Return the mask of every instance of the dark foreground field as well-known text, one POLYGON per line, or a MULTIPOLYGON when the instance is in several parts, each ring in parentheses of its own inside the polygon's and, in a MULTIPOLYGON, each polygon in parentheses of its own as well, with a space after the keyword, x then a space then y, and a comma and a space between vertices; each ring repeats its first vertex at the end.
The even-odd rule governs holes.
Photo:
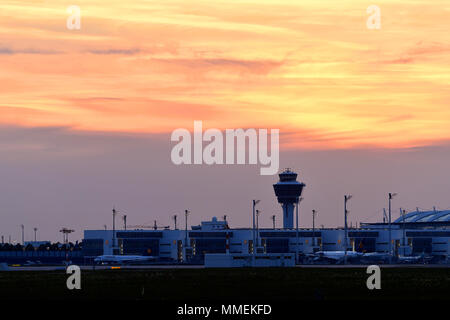
POLYGON ((81 290, 67 290, 66 285, 67 276, 64 271, 18 271, 0 272, 0 299, 119 299, 191 302, 214 302, 235 301, 252 302, 298 300, 337 300, 348 299, 371 300, 401 300, 405 299, 450 300, 450 268, 381 268, 381 290, 367 290, 366 283, 367 275, 364 268, 335 269, 319 268, 295 268, 283 269, 189 269, 115 270, 81 271, 81 290))

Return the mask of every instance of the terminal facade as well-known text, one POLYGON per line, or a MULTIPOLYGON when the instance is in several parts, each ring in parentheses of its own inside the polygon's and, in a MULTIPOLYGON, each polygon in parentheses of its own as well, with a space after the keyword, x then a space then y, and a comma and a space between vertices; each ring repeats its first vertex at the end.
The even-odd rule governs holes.
MULTIPOLYGON (((116 246, 113 246, 113 230, 86 230, 84 234, 83 251, 85 256, 113 255, 147 255, 158 256, 161 260, 188 261, 203 261, 205 253, 252 254, 256 248, 256 253, 291 253, 308 254, 320 251, 345 251, 345 229, 316 229, 313 234, 312 229, 299 229, 297 238, 297 229, 258 229, 257 234, 256 246, 253 242, 253 229, 244 228, 230 229, 226 221, 220 221, 215 218, 189 230, 126 230, 115 231, 116 246)), ((393 222, 391 228, 392 249, 394 255, 421 255, 448 256, 450 243, 450 211, 437 211, 435 212, 414 212, 409 215, 419 217, 448 216, 446 221, 414 222, 405 223, 398 221, 393 222)), ((348 251, 367 252, 389 252, 389 230, 387 222, 386 223, 364 224, 359 228, 349 228, 347 232, 348 236, 348 251)))
POLYGON ((88 230, 84 231, 83 252, 85 258, 107 255, 146 255, 157 257, 159 261, 167 261, 189 263, 204 263, 205 255, 210 254, 250 255, 296 254, 299 262, 303 256, 326 251, 344 251, 389 253, 391 251, 394 256, 411 256, 424 255, 448 260, 450 241, 450 210, 415 211, 406 214, 391 223, 363 223, 357 228, 334 228, 307 229, 294 227, 294 211, 298 206, 299 198, 305 185, 296 181, 297 173, 287 170, 280 174, 280 181, 274 185, 275 193, 283 209, 283 229, 230 228, 227 221, 213 218, 189 229, 139 230, 88 230))

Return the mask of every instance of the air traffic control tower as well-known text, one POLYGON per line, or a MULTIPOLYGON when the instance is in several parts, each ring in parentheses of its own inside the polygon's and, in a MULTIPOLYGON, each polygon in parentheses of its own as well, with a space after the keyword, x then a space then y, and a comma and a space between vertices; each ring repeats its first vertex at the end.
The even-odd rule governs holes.
POLYGON ((282 206, 283 210, 283 228, 288 229, 292 229, 294 226, 294 205, 298 202, 305 184, 297 181, 297 173, 293 172, 289 168, 279 174, 279 182, 273 185, 275 193, 277 197, 278 201, 282 206))

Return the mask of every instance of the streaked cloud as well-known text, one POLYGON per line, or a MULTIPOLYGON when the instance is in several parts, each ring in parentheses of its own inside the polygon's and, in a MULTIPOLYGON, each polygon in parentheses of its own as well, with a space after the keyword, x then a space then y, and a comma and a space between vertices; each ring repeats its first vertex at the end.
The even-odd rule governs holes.
POLYGON ((48 50, 36 49, 16 49, 5 47, 0 47, 0 55, 5 55, 24 54, 30 54, 43 55, 56 54, 60 54, 63 52, 57 51, 48 50))
POLYGON ((38 4, 32 1, 7 0, 0 4, 0 73, 1 123, 25 126, 59 126, 88 131, 167 133, 179 127, 191 128, 193 120, 203 120, 206 126, 221 128, 253 127, 280 128, 285 134, 284 148, 322 149, 371 147, 376 148, 414 147, 437 144, 450 138, 449 125, 450 44, 448 38, 449 21, 445 0, 416 1, 406 4, 401 1, 380 1, 382 24, 381 30, 368 30, 365 23, 367 5, 355 0, 342 0, 337 7, 333 0, 296 2, 271 0, 249 0, 232 2, 195 0, 188 5, 182 0, 158 1, 109 1, 107 5, 98 0, 77 0, 82 12, 82 29, 75 31, 66 30, 67 13, 59 1, 49 0, 38 4))
POLYGON ((140 52, 140 49, 107 49, 105 50, 89 50, 88 52, 92 54, 107 55, 132 55, 136 54, 140 52))

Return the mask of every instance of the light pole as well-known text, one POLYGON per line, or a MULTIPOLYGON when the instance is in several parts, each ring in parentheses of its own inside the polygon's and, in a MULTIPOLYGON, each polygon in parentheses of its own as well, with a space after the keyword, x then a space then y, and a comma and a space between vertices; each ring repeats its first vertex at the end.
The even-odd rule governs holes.
POLYGON ((117 212, 115 209, 115 207, 113 207, 112 213, 113 223, 113 227, 112 244, 112 253, 114 256, 115 252, 114 254, 115 244, 115 219, 117 212))
POLYGON ((190 212, 190 211, 186 209, 185 212, 185 247, 189 246, 188 245, 188 231, 187 233, 188 227, 188 216, 190 212))
POLYGON ((22 238, 22 246, 24 246, 24 226, 25 225, 21 224, 22 238))
POLYGON ((403 255, 407 255, 405 254, 406 250, 406 242, 405 225, 405 220, 406 210, 403 210, 401 209, 402 218, 403 222, 403 255))
POLYGON ((391 219, 391 202, 393 198, 398 194, 396 193, 390 193, 388 194, 389 198, 389 215, 388 219, 389 229, 389 263, 392 263, 392 254, 393 256, 392 247, 392 238, 391 219))
POLYGON ((345 195, 344 198, 344 206, 345 226, 344 224, 345 232, 345 242, 344 240, 345 250, 344 263, 347 264, 347 257, 348 239, 347 220, 348 211, 347 208, 347 203, 352 197, 352 195, 345 195))
POLYGON ((272 218, 273 225, 273 229, 276 229, 276 222, 275 224, 276 220, 276 215, 273 215, 272 218))
POLYGON ((253 243, 253 262, 254 264, 255 250, 255 241, 256 243, 255 234, 255 210, 256 204, 257 204, 261 201, 259 200, 252 200, 253 208, 253 241, 252 239, 253 243))
POLYGON ((304 199, 301 197, 299 198, 297 198, 296 209, 296 252, 295 262, 297 265, 298 261, 298 253, 299 235, 299 217, 298 213, 299 207, 299 203, 304 199))
POLYGON ((174 230, 177 230, 177 215, 176 214, 172 217, 174 221, 174 230))
POLYGON ((37 232, 38 228, 34 227, 33 230, 34 228, 34 241, 37 242, 37 232))
POLYGON ((259 236, 259 220, 260 210, 256 209, 256 236, 257 248, 260 246, 259 241, 260 243, 259 236))
POLYGON ((316 243, 315 238, 315 222, 316 210, 314 209, 312 210, 313 226, 313 246, 314 248, 316 244, 314 243, 316 243))

